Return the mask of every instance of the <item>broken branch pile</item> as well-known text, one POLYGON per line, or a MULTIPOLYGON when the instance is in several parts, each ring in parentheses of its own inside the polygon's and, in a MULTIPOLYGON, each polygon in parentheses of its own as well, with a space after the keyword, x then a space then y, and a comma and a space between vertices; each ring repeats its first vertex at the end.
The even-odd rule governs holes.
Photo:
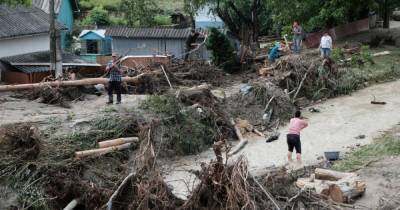
POLYGON ((199 85, 205 82, 213 85, 214 86, 219 86, 223 84, 224 80, 224 72, 220 69, 213 65, 207 64, 206 62, 198 61, 191 62, 186 62, 182 64, 171 64, 168 68, 174 75, 178 79, 180 79, 182 84, 191 86, 195 85, 199 85))
POLYGON ((231 113, 234 118, 239 118, 248 120, 253 126, 267 125, 275 123, 275 125, 279 118, 281 121, 285 121, 291 118, 295 110, 295 106, 294 106, 285 92, 284 92, 278 87, 269 82, 265 83, 257 82, 259 83, 250 83, 251 88, 250 92, 246 93, 238 93, 228 98, 227 99, 225 105, 224 105, 229 113, 231 113), (267 119, 263 121, 263 117, 264 113, 268 115, 267 119))
POLYGON ((38 130, 37 128, 30 124, 23 123, 21 124, 13 124, 0 127, 0 156, 5 157, 9 155, 13 157, 17 157, 23 160, 31 160, 36 159, 40 152, 41 143, 40 140, 38 130))

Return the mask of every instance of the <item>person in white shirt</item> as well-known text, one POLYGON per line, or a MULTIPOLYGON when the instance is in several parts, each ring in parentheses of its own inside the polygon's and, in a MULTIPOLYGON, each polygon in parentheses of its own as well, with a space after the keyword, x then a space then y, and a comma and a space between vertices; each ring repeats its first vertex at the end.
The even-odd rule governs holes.
POLYGON ((319 48, 320 48, 321 53, 321 57, 324 58, 328 58, 330 55, 332 47, 332 39, 328 32, 325 32, 321 39, 319 48))

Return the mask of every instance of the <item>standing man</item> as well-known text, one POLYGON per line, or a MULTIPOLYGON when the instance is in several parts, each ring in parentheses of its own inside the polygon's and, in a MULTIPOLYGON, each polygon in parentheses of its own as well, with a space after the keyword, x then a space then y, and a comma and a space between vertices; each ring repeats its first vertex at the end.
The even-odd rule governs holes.
POLYGON ((288 153, 288 161, 292 163, 292 153, 295 148, 296 151, 296 158, 298 163, 301 164, 301 150, 300 131, 309 125, 308 124, 307 122, 301 118, 301 114, 300 110, 295 112, 295 117, 290 120, 289 129, 289 131, 287 135, 288 153))
POLYGON ((319 47, 321 52, 321 57, 324 58, 329 58, 333 44, 332 46, 332 39, 328 32, 325 32, 321 38, 321 39, 319 47))
POLYGON ((190 52, 193 48, 195 46, 193 46, 196 42, 197 38, 199 37, 200 33, 195 31, 195 29, 191 29, 191 32, 186 41, 186 45, 185 60, 186 61, 188 60, 190 53, 190 52))
POLYGON ((302 37, 303 39, 303 30, 299 23, 296 20, 293 24, 293 49, 295 53, 299 53, 300 52, 302 37))
POLYGON ((109 99, 107 103, 108 104, 113 104, 113 92, 115 91, 117 95, 117 104, 121 104, 121 89, 122 75, 122 71, 119 65, 119 60, 117 59, 117 55, 113 53, 112 56, 112 60, 107 64, 106 71, 108 75, 109 73, 109 80, 108 93, 109 99))

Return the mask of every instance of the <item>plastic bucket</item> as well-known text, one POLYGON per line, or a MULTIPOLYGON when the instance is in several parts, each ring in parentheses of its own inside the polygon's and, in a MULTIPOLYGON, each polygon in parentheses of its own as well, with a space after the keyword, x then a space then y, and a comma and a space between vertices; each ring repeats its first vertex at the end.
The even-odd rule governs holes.
POLYGON ((330 161, 338 160, 339 158, 339 151, 330 151, 328 152, 324 152, 325 158, 330 161))

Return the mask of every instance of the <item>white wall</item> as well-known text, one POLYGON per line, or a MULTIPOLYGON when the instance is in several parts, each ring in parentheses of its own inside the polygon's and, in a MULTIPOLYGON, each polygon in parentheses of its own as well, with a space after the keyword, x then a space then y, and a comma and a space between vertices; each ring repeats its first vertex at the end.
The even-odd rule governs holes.
POLYGON ((21 54, 42 51, 49 50, 49 35, 47 34, 42 34, 44 35, 29 36, 18 38, 12 39, 8 39, 0 40, 0 58, 3 57, 11 56, 21 54))

